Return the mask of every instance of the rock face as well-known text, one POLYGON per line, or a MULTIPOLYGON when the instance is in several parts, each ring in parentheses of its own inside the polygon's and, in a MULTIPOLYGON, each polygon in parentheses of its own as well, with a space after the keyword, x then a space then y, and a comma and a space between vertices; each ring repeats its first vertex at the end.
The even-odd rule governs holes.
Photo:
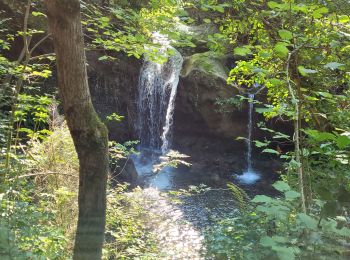
POLYGON ((200 172, 204 182, 208 182, 212 183, 221 177, 232 175, 232 172, 244 169, 245 165, 244 160, 237 160, 239 153, 242 158, 245 151, 245 143, 233 141, 239 136, 246 137, 247 115, 246 105, 239 108, 233 106, 229 106, 225 108, 218 104, 219 100, 224 100, 235 97, 239 92, 236 88, 227 85, 226 81, 229 69, 225 66, 229 60, 227 56, 213 54, 209 52, 203 53, 197 53, 186 58, 184 64, 181 78, 178 89, 174 127, 174 148, 185 154, 189 155, 192 166, 189 173, 200 172))
POLYGON ((216 136, 222 138, 230 138, 244 133, 246 128, 246 116, 244 111, 238 109, 233 106, 229 110, 223 111, 222 106, 218 105, 219 101, 234 97, 238 94, 238 90, 233 87, 226 84, 226 80, 228 76, 228 68, 224 67, 228 57, 213 54, 209 52, 198 53, 186 58, 183 68, 182 75, 179 85, 176 108, 175 121, 176 131, 181 134, 186 133, 192 133, 201 136, 216 136))
MULTIPOLYGON (((221 106, 216 104, 218 100, 234 97, 239 92, 234 88, 226 85, 226 80, 229 69, 226 65, 230 59, 223 55, 214 54, 207 51, 207 36, 217 32, 217 27, 204 23, 195 25, 191 29, 197 48, 185 48, 181 50, 185 59, 179 84, 176 101, 174 131, 174 143, 177 149, 188 145, 189 141, 198 137, 210 140, 212 144, 216 140, 231 140, 235 137, 245 135, 246 127, 246 119, 245 106, 242 111, 231 106, 229 110, 223 111, 221 106)), ((89 81, 90 89, 95 108, 103 120, 113 112, 125 118, 120 122, 107 122, 111 139, 121 142, 138 139, 135 133, 137 88, 142 61, 121 54, 117 56, 115 62, 99 61, 99 57, 104 54, 94 51, 87 52, 89 81)), ((0 7, 12 16, 23 15, 16 10, 24 10, 24 2, 8 0, 0 0, 0 7)), ((45 30, 46 22, 36 17, 29 21, 35 27, 45 30)), ((188 9, 188 13, 200 21, 204 19, 207 13, 203 14, 194 9, 188 9)), ((129 5, 133 8, 138 8, 145 2, 138 0, 122 1, 122 4, 129 5)), ((51 43, 46 43, 38 50, 39 54, 52 52, 51 43)), ((54 92, 56 84, 55 76, 51 80, 46 82, 44 87, 54 92)), ((22 43, 18 42, 9 55, 20 52, 22 43)), ((22 26, 15 23, 14 27, 18 30, 22 26)), ((104 2, 99 0, 90 0, 94 2, 104 2)), ((42 8, 41 4, 35 8, 42 8)))
POLYGON ((101 55, 100 53, 92 52, 87 52, 88 65, 89 85, 93 103, 96 110, 102 119, 114 113, 124 117, 120 122, 112 121, 107 121, 107 123, 109 130, 110 139, 120 142, 124 142, 128 140, 135 140, 134 129, 134 123, 136 119, 136 100, 138 79, 141 65, 141 61, 132 58, 128 58, 122 55, 119 55, 114 62, 109 62, 99 61, 98 59, 101 55))
MULTIPOLYGON (((227 57, 206 52, 204 53, 198 53, 185 58, 177 93, 175 113, 175 132, 179 134, 185 134, 226 138, 232 138, 246 132, 246 116, 245 109, 241 110, 233 106, 228 110, 222 111, 222 106, 217 104, 218 101, 233 97, 238 94, 238 90, 226 84, 228 70, 225 66, 227 57)), ((106 62, 98 60, 98 53, 89 53, 88 54, 90 88, 93 101, 96 109, 103 119, 114 112, 125 117, 120 123, 115 122, 109 123, 111 138, 123 141, 135 137, 134 124, 136 116, 136 108, 137 86, 139 78, 139 72, 142 61, 121 56, 114 62, 106 62)))
MULTIPOLYGON (((236 88, 227 85, 226 80, 228 73, 227 63, 229 59, 222 55, 218 55, 208 52, 194 54, 186 57, 183 66, 176 99, 173 148, 191 157, 190 161, 193 165, 190 171, 202 172, 203 177, 215 182, 218 177, 229 176, 235 170, 242 169, 246 166, 244 160, 236 159, 240 157, 244 158, 245 146, 244 142, 235 142, 234 139, 239 136, 246 136, 247 116, 247 108, 244 104, 240 109, 234 106, 227 106, 225 110, 221 105, 217 104, 219 100, 222 100, 235 97, 239 92, 236 88)), ((102 118, 114 112, 125 117, 120 123, 109 123, 110 138, 121 142, 129 140, 137 140, 135 128, 137 91, 141 61, 120 56, 115 63, 98 61, 98 54, 88 53, 89 66, 90 88, 95 108, 102 118)))
MULTIPOLYGON (((209 52, 199 53, 185 58, 177 93, 175 113, 175 134, 227 138, 232 138, 244 134, 246 130, 246 108, 240 109, 233 106, 228 110, 223 111, 222 106, 218 105, 218 101, 234 97, 239 94, 238 90, 226 84, 228 69, 224 66, 228 59, 224 56, 216 55, 209 52)), ((125 117, 121 122, 117 123, 113 122, 109 123, 111 138, 120 141, 129 140, 135 137, 134 124, 136 116, 136 108, 137 86, 139 78, 139 73, 142 61, 121 56, 114 62, 110 62, 98 61, 98 53, 90 53, 88 55, 90 87, 92 98, 96 109, 103 119, 114 112, 125 117)))

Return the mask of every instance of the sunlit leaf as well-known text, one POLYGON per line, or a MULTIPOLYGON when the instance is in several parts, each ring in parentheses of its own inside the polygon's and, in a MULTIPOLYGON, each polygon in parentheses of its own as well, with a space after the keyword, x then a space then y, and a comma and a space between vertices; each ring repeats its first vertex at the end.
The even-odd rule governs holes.
POLYGON ((286 44, 282 42, 278 42, 275 46, 274 49, 276 53, 279 57, 284 58, 288 56, 289 51, 286 44))
POLYGON ((344 64, 336 62, 329 62, 331 63, 327 63, 327 64, 323 66, 326 68, 333 69, 331 70, 338 69, 340 67, 344 66, 344 64))
POLYGON ((292 32, 291 32, 287 30, 281 29, 283 30, 279 30, 278 33, 281 38, 285 40, 289 40, 293 38, 293 36, 292 32))
POLYGON ((313 74, 318 72, 317 70, 309 69, 308 69, 303 66, 298 66, 298 70, 301 75, 303 76, 307 76, 309 74, 313 74))
POLYGON ((290 191, 291 189, 289 185, 285 182, 281 181, 276 181, 278 182, 275 182, 272 186, 277 190, 281 192, 283 192, 290 191))
POLYGON ((234 50, 234 54, 237 55, 241 56, 245 56, 252 53, 250 49, 246 47, 236 47, 234 50))
POLYGON ((279 155, 279 152, 278 151, 273 149, 268 148, 266 149, 265 149, 261 152, 265 153, 269 153, 279 155))

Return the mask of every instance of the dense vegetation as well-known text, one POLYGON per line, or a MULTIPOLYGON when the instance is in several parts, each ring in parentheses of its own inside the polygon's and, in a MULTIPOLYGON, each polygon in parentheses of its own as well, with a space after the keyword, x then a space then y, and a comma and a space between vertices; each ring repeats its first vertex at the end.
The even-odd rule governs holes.
MULTIPOLYGON (((164 62, 167 57, 158 51, 158 45, 152 42, 152 33, 156 31, 168 37, 174 47, 184 50, 195 48, 204 41, 206 49, 213 53, 232 56, 234 60, 227 82, 229 87, 239 88, 242 94, 252 92, 257 86, 265 98, 256 102, 256 111, 266 119, 258 125, 273 137, 269 140, 254 140, 255 145, 263 152, 279 158, 285 165, 279 180, 273 185, 279 194, 275 196, 257 195, 251 201, 246 193, 234 185, 229 186, 238 202, 240 210, 235 217, 222 220, 206 232, 207 259, 346 259, 350 257, 350 230, 349 225, 350 187, 350 3, 344 0, 324 1, 295 1, 291 0, 269 1, 164 0, 152 1, 140 1, 81 1, 82 21, 85 39, 86 51, 99 50, 100 61, 113 62, 119 52, 138 58, 145 56, 157 62, 164 62), (199 41, 185 28, 204 24, 217 28, 216 32, 208 35, 199 41), (267 128, 265 122, 275 118, 293 125, 292 135, 267 128), (281 150, 284 144, 295 149, 281 150)), ((41 51, 50 49, 50 35, 47 31, 45 9, 40 1, 16 1, 14 16, 9 18, 5 12, 0 12, 0 78, 1 82, 0 97, 1 120, 0 131, 1 156, 0 161, 0 259, 66 259, 71 257, 78 213, 77 197, 79 185, 79 163, 72 140, 60 108, 59 96, 43 87, 55 73, 55 53, 41 51)), ((141 209, 137 201, 125 193, 126 185, 114 185, 110 179, 107 194, 106 240, 103 253, 105 259, 159 259, 157 242, 143 222, 143 216, 149 214, 141 209)), ((110 142, 110 164, 114 166, 134 151, 132 142, 123 145, 110 142)), ((245 97, 235 97, 222 103, 234 106, 245 97)), ((114 114, 101 120, 124 120, 119 115, 114 114)))

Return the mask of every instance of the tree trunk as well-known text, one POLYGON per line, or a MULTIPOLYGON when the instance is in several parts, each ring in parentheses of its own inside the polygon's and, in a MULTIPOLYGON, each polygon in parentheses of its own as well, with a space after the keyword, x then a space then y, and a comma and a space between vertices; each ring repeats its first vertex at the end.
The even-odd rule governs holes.
POLYGON ((299 179, 299 189, 301 196, 301 206, 304 213, 306 213, 306 202, 304 188, 304 170, 302 160, 302 154, 300 141, 301 119, 300 103, 299 96, 297 96, 300 92, 300 84, 297 83, 297 95, 294 92, 291 82, 297 82, 291 80, 290 75, 297 71, 296 67, 292 68, 292 73, 290 73, 290 65, 292 57, 292 54, 296 52, 297 50, 293 52, 288 54, 287 64, 286 68, 287 84, 290 96, 291 96, 291 101, 295 108, 295 114, 293 119, 294 123, 294 135, 295 155, 295 159, 298 165, 297 167, 297 171, 299 179))
POLYGON ((79 212, 78 225, 76 233, 74 252, 74 259, 100 259, 101 257, 104 238, 106 203, 106 187, 108 168, 108 134, 105 126, 98 117, 92 105, 88 84, 83 36, 81 23, 80 4, 79 0, 45 0, 50 31, 53 35, 54 47, 56 55, 59 90, 67 123, 78 155, 80 168, 79 173, 79 212))

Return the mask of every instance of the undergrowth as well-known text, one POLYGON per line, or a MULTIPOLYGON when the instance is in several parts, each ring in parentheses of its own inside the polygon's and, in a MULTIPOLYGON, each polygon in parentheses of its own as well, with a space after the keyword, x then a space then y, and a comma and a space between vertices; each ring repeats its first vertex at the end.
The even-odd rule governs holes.
MULTIPOLYGON (((54 129, 43 141, 34 138, 22 146, 22 150, 12 162, 10 177, 1 185, 0 202, 0 259, 70 259, 74 243, 74 238, 77 220, 78 207, 77 200, 79 163, 67 125, 64 124, 54 129)), ((120 184, 114 187, 108 186, 107 208, 106 241, 104 249, 104 259, 156 259, 158 249, 152 235, 145 227, 143 218, 146 214, 143 209, 134 198, 126 195, 127 184, 120 184)))
POLYGON ((307 214, 299 212, 299 203, 300 193, 293 190, 286 182, 278 181, 272 186, 280 192, 282 196, 272 197, 264 195, 257 195, 251 202, 247 202, 236 217, 223 219, 207 231, 206 238, 209 259, 280 259, 284 260, 301 259, 348 259, 350 253, 348 249, 350 245, 350 230, 346 218, 341 216, 333 217, 322 217, 322 207, 324 202, 316 199, 310 206, 310 210, 307 214))

